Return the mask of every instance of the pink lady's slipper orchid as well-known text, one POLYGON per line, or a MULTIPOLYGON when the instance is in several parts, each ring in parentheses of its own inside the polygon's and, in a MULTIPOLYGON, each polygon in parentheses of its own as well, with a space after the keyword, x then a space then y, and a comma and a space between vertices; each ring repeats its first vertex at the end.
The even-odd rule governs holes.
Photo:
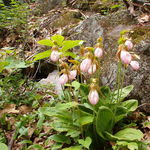
POLYGON ((62 74, 59 79, 60 84, 63 85, 67 83, 68 81, 68 75, 66 74, 62 74))
POLYGON ((55 62, 59 60, 60 56, 60 54, 57 50, 53 50, 50 56, 51 61, 55 62))
POLYGON ((99 100, 99 96, 97 91, 95 90, 91 90, 88 96, 89 101, 92 105, 96 105, 97 104, 99 100))
POLYGON ((101 47, 100 49, 99 47, 95 49, 94 54, 95 56, 99 58, 103 55, 103 51, 101 47))
POLYGON ((133 69, 134 70, 138 70, 140 67, 138 62, 136 61, 131 61, 130 64, 133 69))
POLYGON ((91 74, 95 73, 97 68, 96 65, 97 64, 92 64, 88 70, 88 73, 91 74))
POLYGON ((128 50, 131 50, 133 48, 133 44, 130 40, 126 40, 125 44, 128 50))
POLYGON ((92 62, 91 59, 87 58, 83 60, 80 65, 80 70, 84 72, 87 72, 90 67, 92 62))
POLYGON ((132 60, 132 56, 131 55, 128 51, 122 50, 120 54, 120 58, 123 63, 126 64, 130 64, 131 60, 132 60))
POLYGON ((69 79, 70 80, 72 80, 76 78, 77 74, 77 70, 72 70, 71 72, 70 70, 69 79))

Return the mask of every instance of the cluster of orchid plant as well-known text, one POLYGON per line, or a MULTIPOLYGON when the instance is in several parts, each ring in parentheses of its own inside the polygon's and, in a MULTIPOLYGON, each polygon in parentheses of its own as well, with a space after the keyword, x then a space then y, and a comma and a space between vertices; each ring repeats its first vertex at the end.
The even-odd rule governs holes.
MULTIPOLYGON (((94 48, 92 47, 81 47, 80 51, 82 60, 81 63, 77 60, 69 60, 73 65, 70 67, 66 62, 62 62, 61 58, 60 60, 61 52, 60 54, 59 49, 57 46, 54 46, 53 45, 52 50, 50 57, 51 61, 60 63, 60 67, 63 68, 60 72, 61 76, 60 74, 59 80, 61 85, 63 85, 76 79, 77 75, 80 74, 84 73, 90 75, 91 75, 94 73, 95 73, 99 66, 100 59, 103 55, 104 52, 103 51, 102 38, 97 39, 97 43, 94 48)), ((130 39, 126 39, 123 44, 120 44, 117 53, 117 57, 119 61, 120 61, 126 66, 130 64, 131 66, 134 70, 138 70, 140 66, 136 59, 140 59, 139 58, 136 54, 129 52, 129 51, 133 49, 133 44, 130 39)), ((93 78, 91 83, 90 86, 90 91, 88 97, 89 101, 92 105, 96 105, 98 103, 99 99, 99 91, 98 93, 99 88, 97 79, 93 78)))
POLYGON ((139 57, 139 56, 131 52, 128 52, 133 49, 133 44, 130 39, 127 39, 124 44, 120 44, 118 49, 117 56, 119 60, 121 60, 122 63, 126 65, 130 65, 133 69, 134 70, 138 70, 140 67, 138 61, 135 60, 140 58, 139 57))

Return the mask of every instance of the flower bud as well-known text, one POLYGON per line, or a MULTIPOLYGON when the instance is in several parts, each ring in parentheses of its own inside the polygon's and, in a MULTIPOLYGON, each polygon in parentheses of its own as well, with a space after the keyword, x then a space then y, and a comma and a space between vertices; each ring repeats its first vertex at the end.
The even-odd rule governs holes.
POLYGON ((89 101, 92 105, 96 105, 98 103, 99 99, 99 95, 97 91, 95 90, 91 90, 88 96, 89 101))
POLYGON ((132 59, 132 57, 130 53, 124 50, 122 50, 120 54, 120 58, 123 63, 126 64, 130 64, 130 63, 132 59))
POLYGON ((103 55, 103 51, 102 48, 97 47, 94 52, 94 55, 99 58, 103 55))
POLYGON ((68 75, 66 74, 62 74, 59 79, 60 84, 63 85, 67 83, 68 81, 68 75))
POLYGON ((55 62, 59 60, 60 56, 60 54, 57 50, 53 50, 50 56, 51 61, 55 62))
POLYGON ((84 72, 87 72, 90 67, 92 62, 91 63, 91 59, 87 58, 83 60, 80 65, 80 70, 84 72))
POLYGON ((126 45, 128 50, 131 50, 133 48, 133 44, 130 40, 126 40, 125 45, 126 45))
POLYGON ((140 67, 138 62, 136 61, 131 61, 130 64, 133 69, 134 70, 138 70, 140 67))
POLYGON ((76 78, 77 74, 77 70, 73 70, 68 73, 70 73, 69 76, 69 80, 72 80, 76 78))
POLYGON ((96 65, 97 64, 92 64, 88 70, 88 73, 91 74, 95 73, 97 68, 96 65))

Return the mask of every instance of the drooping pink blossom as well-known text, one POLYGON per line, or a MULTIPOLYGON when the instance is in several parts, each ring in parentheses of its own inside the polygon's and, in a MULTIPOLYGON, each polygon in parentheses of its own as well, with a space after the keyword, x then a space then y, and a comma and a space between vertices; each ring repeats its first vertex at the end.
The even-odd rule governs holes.
POLYGON ((96 105, 98 103, 99 99, 99 95, 97 91, 95 90, 91 90, 88 96, 89 101, 92 105, 96 105))
POLYGON ((101 47, 100 49, 99 47, 95 49, 94 54, 95 56, 99 58, 103 55, 103 51, 101 47))
POLYGON ((83 60, 80 65, 80 70, 84 72, 87 72, 90 67, 92 62, 91 59, 87 58, 83 60))
POLYGON ((140 67, 139 63, 136 61, 131 61, 130 64, 133 69, 134 70, 138 70, 140 67))
POLYGON ((126 40, 125 45, 127 46, 128 50, 131 50, 133 48, 133 44, 130 40, 126 40))
POLYGON ((70 80, 72 80, 76 78, 77 74, 77 70, 72 70, 71 72, 70 70, 69 79, 70 80))
POLYGON ((96 65, 97 64, 92 64, 88 70, 88 73, 91 74, 95 73, 97 68, 96 65))
POLYGON ((50 56, 51 61, 55 62, 59 60, 60 56, 60 53, 58 51, 54 50, 53 50, 50 56))
POLYGON ((132 60, 132 56, 131 55, 128 51, 122 50, 120 54, 120 58, 123 63, 126 64, 130 64, 131 60, 132 60))
POLYGON ((63 74, 59 77, 59 81, 61 85, 63 85, 67 83, 68 81, 68 75, 67 74, 63 74))

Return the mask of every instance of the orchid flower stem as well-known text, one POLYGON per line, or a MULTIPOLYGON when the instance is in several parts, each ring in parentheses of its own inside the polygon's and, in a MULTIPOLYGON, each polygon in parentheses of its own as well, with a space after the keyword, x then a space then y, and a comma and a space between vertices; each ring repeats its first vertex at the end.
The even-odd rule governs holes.
POLYGON ((118 104, 120 96, 121 90, 120 92, 121 88, 120 90, 121 86, 121 76, 122 68, 122 64, 120 60, 118 63, 118 68, 117 81, 117 92, 118 90, 117 95, 117 99, 116 100, 118 104))
MULTIPOLYGON (((97 135, 95 123, 94 123, 93 124, 93 130, 96 141, 97 144, 98 142, 97 135)), ((93 106, 93 114, 94 122, 95 122, 96 116, 95 106, 93 106)), ((97 145, 96 146, 97 148, 97 145)))
POLYGON ((117 64, 117 70, 116 81, 114 91, 112 92, 111 101, 112 103, 114 101, 115 91, 118 90, 118 84, 119 76, 120 72, 119 74, 120 70, 119 67, 120 69, 120 62, 121 64, 120 60, 117 64))
POLYGON ((121 82, 121 86, 120 89, 121 87, 119 98, 121 100, 122 91, 124 82, 125 74, 126 70, 125 65, 123 65, 122 74, 121 82))

